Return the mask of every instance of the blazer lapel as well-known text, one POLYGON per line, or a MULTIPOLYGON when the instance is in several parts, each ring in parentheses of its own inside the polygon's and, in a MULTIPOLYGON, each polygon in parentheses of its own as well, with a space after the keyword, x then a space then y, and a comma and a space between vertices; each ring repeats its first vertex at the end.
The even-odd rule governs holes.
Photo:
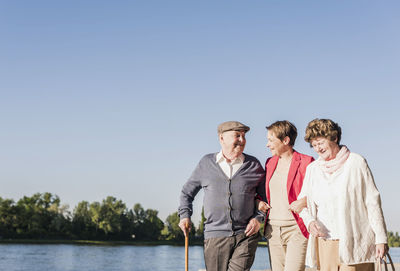
POLYGON ((292 161, 289 170, 287 182, 287 191, 289 197, 289 192, 294 181, 297 170, 300 165, 301 158, 295 150, 293 153, 292 161))

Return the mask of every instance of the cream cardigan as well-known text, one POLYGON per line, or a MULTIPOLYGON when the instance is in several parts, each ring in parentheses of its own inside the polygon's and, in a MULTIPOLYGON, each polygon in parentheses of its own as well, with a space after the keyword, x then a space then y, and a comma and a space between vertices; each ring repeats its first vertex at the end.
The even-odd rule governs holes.
MULTIPOLYGON (((372 174, 365 159, 361 156, 355 153, 351 153, 342 168, 338 170, 336 177, 341 179, 338 183, 339 199, 336 203, 338 208, 339 252, 340 262, 346 264, 357 264, 375 261, 375 244, 387 243, 387 233, 381 205, 380 195, 375 185, 372 174)), ((299 198, 307 196, 307 207, 300 214, 308 229, 310 223, 318 218, 318 209, 313 199, 313 195, 319 192, 312 188, 318 182, 327 181, 324 174, 318 164, 321 159, 319 159, 308 165, 306 172, 302 189, 299 198)), ((313 267, 317 266, 316 247, 316 238, 310 235, 307 252, 306 265, 313 267)))

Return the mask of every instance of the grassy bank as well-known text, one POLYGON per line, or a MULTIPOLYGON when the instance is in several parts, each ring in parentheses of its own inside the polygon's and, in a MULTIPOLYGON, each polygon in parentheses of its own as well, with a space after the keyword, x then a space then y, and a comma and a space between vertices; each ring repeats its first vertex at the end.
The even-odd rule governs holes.
MULTIPOLYGON (((87 240, 62 240, 40 239, 1 239, 0 244, 65 244, 86 245, 90 245, 113 246, 155 246, 162 245, 183 246, 185 241, 180 242, 172 241, 109 241, 87 240)), ((191 241, 189 245, 203 245, 203 241, 191 241)))

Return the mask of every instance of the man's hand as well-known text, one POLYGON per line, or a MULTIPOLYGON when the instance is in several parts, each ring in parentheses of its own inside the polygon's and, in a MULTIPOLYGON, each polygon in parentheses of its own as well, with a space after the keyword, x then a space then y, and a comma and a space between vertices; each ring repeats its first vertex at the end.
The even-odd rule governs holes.
POLYGON ((180 220, 179 224, 178 224, 181 229, 183 232, 185 237, 188 236, 191 229, 192 223, 190 219, 191 218, 184 218, 180 220))
POLYGON ((289 210, 294 212, 298 214, 305 208, 307 207, 307 197, 304 197, 302 198, 292 202, 289 206, 289 210))
POLYGON ((266 213, 268 209, 272 208, 270 206, 270 204, 269 206, 266 202, 258 200, 257 198, 256 200, 256 205, 259 211, 260 211, 264 213, 266 213))
POLYGON ((310 223, 309 230, 309 231, 313 236, 318 237, 327 237, 327 234, 325 230, 321 227, 317 221, 313 221, 310 223))
POLYGON ((249 222, 245 230, 245 234, 246 236, 250 236, 255 234, 259 231, 260 227, 260 223, 256 218, 252 218, 249 222))
POLYGON ((376 258, 380 258, 381 259, 385 256, 389 249, 388 245, 383 243, 381 244, 376 244, 376 258))

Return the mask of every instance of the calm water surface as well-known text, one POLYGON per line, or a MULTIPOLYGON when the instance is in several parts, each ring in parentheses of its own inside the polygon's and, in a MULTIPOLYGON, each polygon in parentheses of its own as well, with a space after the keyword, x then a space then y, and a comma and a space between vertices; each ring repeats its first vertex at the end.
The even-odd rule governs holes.
MULTIPOLYGON (((15 271, 45 271, 49 270, 56 271, 128 271, 173 271, 184 270, 184 247, 164 246, 101 246, 67 245, 42 245, 0 244, 0 270, 15 271)), ((203 250, 202 246, 194 246, 189 248, 189 271, 197 271, 200 269, 204 269, 203 250)), ((255 262, 253 266, 253 270, 260 270, 270 268, 268 261, 268 251, 266 247, 258 247, 255 262)), ((391 248, 390 250, 393 261, 399 263, 400 261, 400 248, 391 248)))

